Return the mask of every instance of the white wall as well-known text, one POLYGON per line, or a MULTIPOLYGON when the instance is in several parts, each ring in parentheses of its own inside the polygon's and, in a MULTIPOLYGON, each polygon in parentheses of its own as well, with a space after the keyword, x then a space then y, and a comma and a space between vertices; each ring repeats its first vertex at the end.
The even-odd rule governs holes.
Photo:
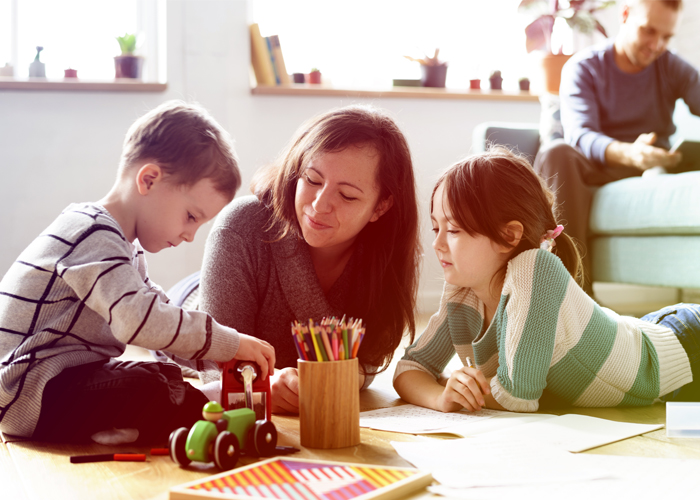
MULTIPOLYGON (((469 152, 473 127, 486 120, 533 122, 538 120, 539 106, 538 102, 514 102, 401 99, 374 99, 366 101, 351 99, 316 97, 251 96, 249 88, 249 54, 246 0, 169 0, 167 16, 168 89, 165 93, 49 92, 1 91, 0 97, 0 274, 4 273, 23 248, 50 223, 65 206, 72 202, 99 199, 112 185, 125 132, 134 119, 163 101, 174 98, 194 99, 204 105, 235 138, 243 172, 244 186, 239 195, 248 193, 247 185, 256 169, 273 159, 305 119, 331 108, 357 102, 368 102, 387 109, 397 120, 407 137, 413 154, 422 207, 425 262, 421 284, 421 297, 427 310, 434 309, 442 284, 442 273, 432 253, 426 202, 434 181, 442 170, 469 152)), ((152 278, 166 288, 200 267, 208 227, 203 227, 194 243, 148 256, 152 278)))
MULTIPOLYGON (((421 199, 425 201, 439 172, 470 151, 472 127, 485 120, 538 121, 539 103, 513 103, 486 101, 443 101, 407 99, 375 99, 367 101, 340 98, 251 96, 249 81, 249 53, 246 4, 244 0, 179 0, 168 2, 167 22, 169 91, 162 93, 89 93, 0 91, 0 200, 4 217, 0 217, 0 273, 4 273, 23 248, 55 218, 62 208, 72 202, 99 199, 112 185, 125 131, 135 118, 165 100, 173 98, 194 99, 204 105, 235 138, 243 172, 244 186, 239 195, 248 193, 248 184, 255 170, 273 159, 305 119, 331 108, 357 102, 368 102, 387 109, 397 120, 406 134, 413 153, 421 199)), ((200 267, 208 227, 203 227, 194 243, 148 256, 152 278, 166 288, 200 267)), ((441 288, 441 272, 432 255, 428 220, 423 217, 426 261, 421 290, 435 302, 441 288)))

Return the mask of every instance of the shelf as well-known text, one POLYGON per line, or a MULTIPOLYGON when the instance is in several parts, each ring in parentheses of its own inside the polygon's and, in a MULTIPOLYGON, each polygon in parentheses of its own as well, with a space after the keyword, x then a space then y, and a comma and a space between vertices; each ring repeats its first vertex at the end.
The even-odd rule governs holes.
POLYGON ((439 88, 411 87, 394 87, 372 90, 340 89, 310 84, 293 84, 291 85, 265 86, 259 85, 251 89, 252 95, 299 96, 342 97, 375 98, 391 98, 473 100, 526 101, 538 101, 539 97, 537 94, 525 91, 493 90, 486 89, 476 90, 462 90, 439 88))
POLYGON ((52 80, 40 78, 22 79, 17 79, 10 77, 0 77, 0 90, 61 91, 96 91, 119 92, 164 92, 167 88, 167 83, 151 83, 128 79, 117 79, 110 81, 101 81, 76 79, 52 80))

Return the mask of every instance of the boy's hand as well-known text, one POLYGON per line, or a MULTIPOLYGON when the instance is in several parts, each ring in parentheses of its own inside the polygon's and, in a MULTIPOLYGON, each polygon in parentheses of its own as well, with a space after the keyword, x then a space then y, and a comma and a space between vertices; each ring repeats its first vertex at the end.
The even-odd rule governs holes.
POLYGON ((275 352, 273 347, 266 341, 244 334, 239 334, 239 348, 234 358, 238 360, 253 361, 259 365, 261 370, 263 380, 265 380, 268 374, 273 376, 275 361, 275 352))
POLYGON ((299 414, 299 380, 297 368, 288 367, 278 371, 271 381, 272 412, 278 414, 278 413, 299 414))
POLYGON ((437 401, 437 406, 440 411, 447 412, 460 410, 462 407, 470 411, 480 411, 485 404, 484 398, 483 394, 490 394, 490 386, 488 382, 481 371, 474 368, 463 367, 453 372, 448 380, 442 393, 437 401))

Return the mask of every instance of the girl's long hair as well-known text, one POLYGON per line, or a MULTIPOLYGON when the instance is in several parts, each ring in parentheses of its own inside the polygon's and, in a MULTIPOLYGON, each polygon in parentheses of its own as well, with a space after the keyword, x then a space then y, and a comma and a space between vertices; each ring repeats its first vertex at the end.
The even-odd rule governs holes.
POLYGON ((362 318, 367 329, 358 357, 363 367, 375 366, 386 369, 406 330, 412 343, 415 335, 415 312, 421 250, 418 228, 418 207, 411 155, 405 138, 394 121, 382 110, 369 106, 350 106, 333 110, 313 118, 301 127, 278 160, 255 176, 251 188, 258 198, 273 210, 273 223, 281 227, 278 237, 282 238, 291 232, 301 238, 301 233, 294 206, 297 182, 311 160, 318 154, 341 151, 352 145, 372 146, 380 156, 378 174, 381 200, 393 197, 393 206, 375 222, 368 223, 358 236, 357 243, 362 245, 357 282, 363 284, 363 289, 354 291, 347 314, 362 318))
MULTIPOLYGON (((561 223, 558 216, 553 193, 540 178, 526 159, 502 147, 491 147, 487 152, 468 157, 449 168, 438 180, 431 197, 431 211, 436 191, 444 183, 444 196, 450 210, 453 223, 471 235, 480 234, 501 245, 510 246, 502 231, 508 222, 519 221, 523 226, 523 235, 518 245, 512 249, 510 260, 526 250, 539 248, 544 234, 561 223)), ((580 286, 583 282, 582 261, 576 242, 565 231, 556 238, 553 253, 559 257, 571 275, 580 286)), ((505 275, 506 265, 500 270, 501 276, 505 275)))

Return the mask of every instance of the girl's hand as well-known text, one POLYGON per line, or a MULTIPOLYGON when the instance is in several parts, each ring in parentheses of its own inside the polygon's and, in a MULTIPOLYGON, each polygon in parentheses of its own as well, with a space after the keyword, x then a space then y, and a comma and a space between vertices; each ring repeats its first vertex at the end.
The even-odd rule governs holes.
POLYGON ((484 398, 483 394, 490 394, 490 387, 488 382, 481 371, 474 368, 463 367, 453 372, 448 380, 442 393, 437 400, 437 409, 444 412, 459 411, 462 407, 470 411, 480 411, 485 404, 484 398))
POLYGON ((249 361, 253 361, 259 365, 261 370, 262 378, 264 381, 268 375, 274 375, 275 355, 274 348, 266 341, 244 334, 239 333, 239 348, 233 359, 249 361))
POLYGON ((299 379, 297 369, 292 367, 280 370, 271 380, 272 413, 285 413, 298 414, 299 410, 299 379))

